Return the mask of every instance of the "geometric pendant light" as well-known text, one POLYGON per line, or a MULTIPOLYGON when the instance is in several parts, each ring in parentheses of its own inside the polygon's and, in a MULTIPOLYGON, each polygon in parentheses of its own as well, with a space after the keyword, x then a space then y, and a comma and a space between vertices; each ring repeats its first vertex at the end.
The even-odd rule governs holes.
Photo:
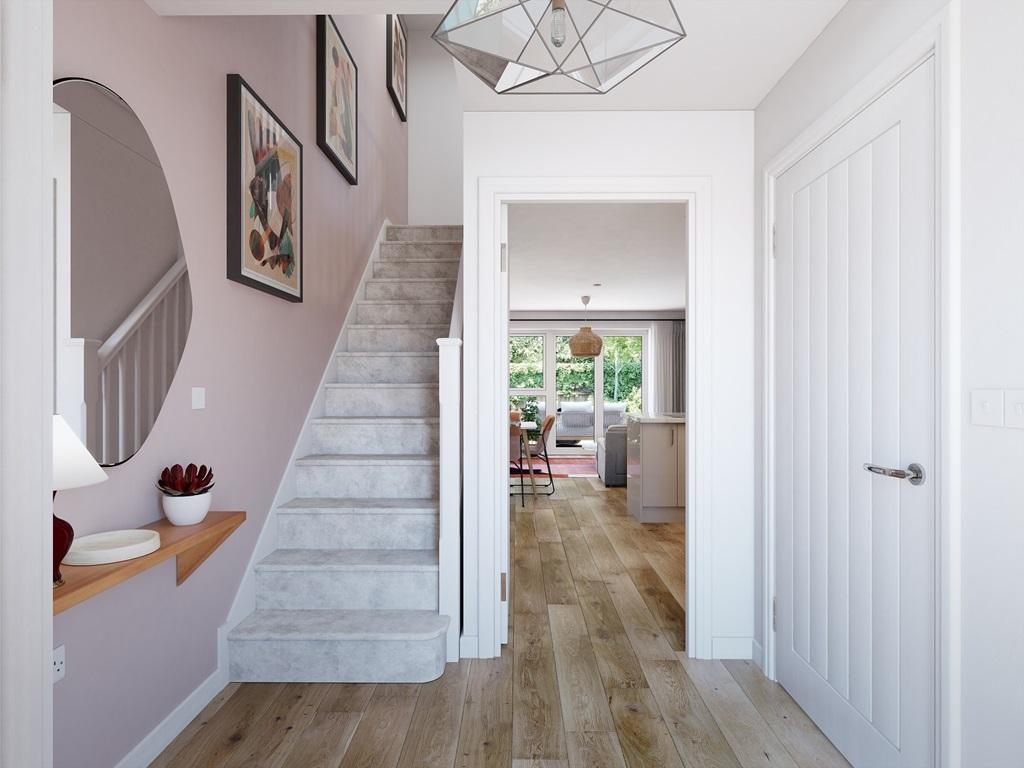
POLYGON ((686 33, 671 0, 456 0, 432 36, 456 59, 499 94, 597 94, 606 93, 684 38, 686 33))

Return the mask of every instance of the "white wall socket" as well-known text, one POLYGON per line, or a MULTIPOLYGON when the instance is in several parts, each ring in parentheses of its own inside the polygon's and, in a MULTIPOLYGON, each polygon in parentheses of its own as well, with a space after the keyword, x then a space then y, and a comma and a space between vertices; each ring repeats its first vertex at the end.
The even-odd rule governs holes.
POLYGON ((1004 412, 1005 410, 1005 426, 1009 428, 1024 429, 1024 390, 1007 390, 1005 393, 1004 412))
POLYGON ((205 387, 193 387, 191 391, 192 407, 193 410, 198 410, 205 409, 206 405, 206 392, 205 387))
POLYGON ((971 424, 979 426, 1004 427, 1004 390, 984 390, 980 389, 971 391, 971 424))
POLYGON ((53 650, 53 682, 55 683, 61 680, 65 677, 66 669, 66 657, 65 646, 61 645, 53 650))

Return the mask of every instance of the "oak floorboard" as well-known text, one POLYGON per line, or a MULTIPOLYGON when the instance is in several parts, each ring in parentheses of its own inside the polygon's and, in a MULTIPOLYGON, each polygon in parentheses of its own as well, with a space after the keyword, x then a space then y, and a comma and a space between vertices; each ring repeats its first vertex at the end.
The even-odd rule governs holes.
POLYGON ((599 526, 587 526, 582 528, 584 535, 592 556, 603 578, 623 574, 626 570, 608 539, 603 528, 599 526))
POLYGON ((515 547, 513 566, 515 571, 512 611, 515 615, 530 614, 547 615, 547 605, 541 556, 539 547, 515 547))
POLYGON ((326 686, 304 683, 290 683, 285 686, 270 708, 255 721, 252 734, 242 742, 241 747, 230 759, 222 763, 223 768, 278 768, 292 748, 301 733, 313 719, 326 691, 326 686))
POLYGON ((685 651, 686 623, 684 610, 664 584, 652 567, 629 570, 630 576, 673 651, 685 651))
POLYGON ((221 690, 185 728, 175 738, 154 761, 150 763, 149 768, 169 768, 175 764, 175 759, 191 741, 197 737, 200 732, 209 727, 215 716, 227 702, 239 689, 240 683, 231 683, 221 690))
POLYGON ((713 716, 679 661, 644 660, 641 665, 663 718, 683 763, 686 768, 740 768, 740 764, 713 716))
POLYGON ((421 685, 420 690, 399 763, 399 768, 451 768, 456 756, 471 664, 448 663, 441 678, 421 685))
POLYGON ((676 658, 675 653, 672 649, 629 575, 624 574, 606 578, 605 583, 610 597, 620 618, 639 659, 651 659, 672 660, 676 658))
POLYGON ((577 521, 581 527, 588 526, 599 526, 600 522, 592 506, 593 502, 589 499, 580 497, 580 499, 571 500, 569 503, 572 510, 577 521))
POLYGON ((626 768, 624 759, 617 735, 614 731, 609 732, 591 732, 585 733, 573 732, 567 733, 568 760, 570 768, 626 768))
POLYGON ((564 729, 568 732, 613 731, 614 724, 605 699, 605 693, 598 665, 583 616, 579 607, 574 605, 549 605, 550 626, 562 712, 564 729))
POLYGON ((512 755, 514 759, 546 759, 563 760, 567 758, 556 669, 547 611, 543 614, 519 614, 515 620, 515 636, 513 645, 514 665, 512 755))
POLYGON ((609 693, 610 704, 625 762, 629 768, 684 768, 680 758, 660 714, 653 695, 648 688, 636 689, 615 689, 609 693))
POLYGON ((573 577, 561 542, 541 541, 540 546, 540 552, 546 601, 547 605, 574 605, 578 603, 573 577))
POLYGON ((538 542, 534 526, 533 513, 528 511, 525 512, 515 511, 512 518, 512 537, 514 542, 517 547, 530 548, 537 548, 538 542))
POLYGON ((582 530, 568 530, 562 532, 562 544, 572 576, 575 581, 587 580, 592 581, 599 581, 602 577, 588 545, 582 530))
POLYGON ((176 768, 207 768, 211 766, 221 766, 237 753, 252 734, 254 725, 273 704, 284 688, 284 684, 254 684, 240 686, 236 692, 220 709, 207 727, 203 728, 171 764, 176 768))
POLYGON ((685 548, 680 544, 678 550, 664 551, 657 553, 646 553, 645 557, 650 565, 658 575, 678 603, 685 609, 686 604, 685 573, 685 548))
POLYGON ((603 581, 578 581, 576 585, 581 607, 587 626, 603 683, 606 689, 646 687, 646 682, 635 652, 603 581))
POLYGON ((720 661, 699 661, 682 656, 681 661, 688 676, 693 682, 718 724, 743 768, 798 768, 791 756, 748 698, 739 685, 720 661))
POLYGON ((362 713, 367 709, 375 689, 375 684, 353 683, 324 683, 325 691, 323 698, 318 708, 318 713, 362 713))
POLYGON ((540 542, 560 542, 561 540, 555 516, 554 509, 537 509, 534 513, 534 526, 536 533, 537 540, 540 542))
POLYGON ((507 768, 511 759, 512 747, 512 710, 513 657, 511 647, 505 646, 499 659, 472 659, 463 715, 456 768, 507 768))
POLYGON ((359 723, 341 762, 340 768, 394 768, 398 763, 410 726, 420 690, 420 684, 378 684, 359 723))
POLYGON ((799 766, 803 768, 850 768, 849 763, 781 686, 765 677, 752 661, 746 660, 724 661, 723 664, 799 766))
POLYGON ((337 768, 341 762, 354 734, 362 715, 358 712, 338 711, 321 711, 316 713, 309 724, 298 734, 292 747, 279 763, 280 768, 337 768))

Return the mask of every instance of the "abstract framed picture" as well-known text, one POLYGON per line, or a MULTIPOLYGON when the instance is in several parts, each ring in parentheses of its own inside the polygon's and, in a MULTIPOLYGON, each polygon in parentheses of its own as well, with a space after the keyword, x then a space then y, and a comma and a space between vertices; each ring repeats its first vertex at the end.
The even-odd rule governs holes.
POLYGON ((331 16, 318 15, 317 22, 317 144, 345 178, 354 186, 358 182, 358 68, 331 16))
POLYGON ((408 45, 406 32, 403 23, 397 14, 387 16, 387 87, 402 122, 407 122, 408 68, 408 45))
POLYGON ((228 74, 227 82, 227 278, 293 302, 301 302, 303 294, 302 201, 303 176, 301 143, 238 74, 228 74))

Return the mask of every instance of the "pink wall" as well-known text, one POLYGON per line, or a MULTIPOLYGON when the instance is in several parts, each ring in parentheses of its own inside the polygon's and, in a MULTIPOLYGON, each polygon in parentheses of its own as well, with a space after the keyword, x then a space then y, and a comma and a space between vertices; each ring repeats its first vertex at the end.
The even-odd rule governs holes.
POLYGON ((54 642, 67 645, 68 676, 55 687, 55 760, 57 768, 110 768, 215 670, 217 627, 223 623, 383 219, 405 222, 407 199, 407 132, 395 115, 385 87, 384 17, 338 17, 339 26, 360 68, 360 185, 350 188, 315 144, 315 25, 309 17, 219 18, 158 18, 139 0, 54 0, 54 77, 81 75, 107 84, 130 104, 146 127, 165 171, 175 207, 193 287, 194 318, 183 360, 158 420, 142 450, 124 466, 110 470, 110 481, 92 488, 60 493, 54 508, 81 533, 145 524, 161 516, 154 481, 160 467, 190 459, 212 464, 216 470, 215 509, 246 509, 250 518, 184 585, 176 587, 172 560, 55 618, 54 642), (225 279, 225 74, 238 71, 304 143, 305 303, 293 305, 225 279), (207 387, 207 410, 190 410, 190 387, 207 387))

